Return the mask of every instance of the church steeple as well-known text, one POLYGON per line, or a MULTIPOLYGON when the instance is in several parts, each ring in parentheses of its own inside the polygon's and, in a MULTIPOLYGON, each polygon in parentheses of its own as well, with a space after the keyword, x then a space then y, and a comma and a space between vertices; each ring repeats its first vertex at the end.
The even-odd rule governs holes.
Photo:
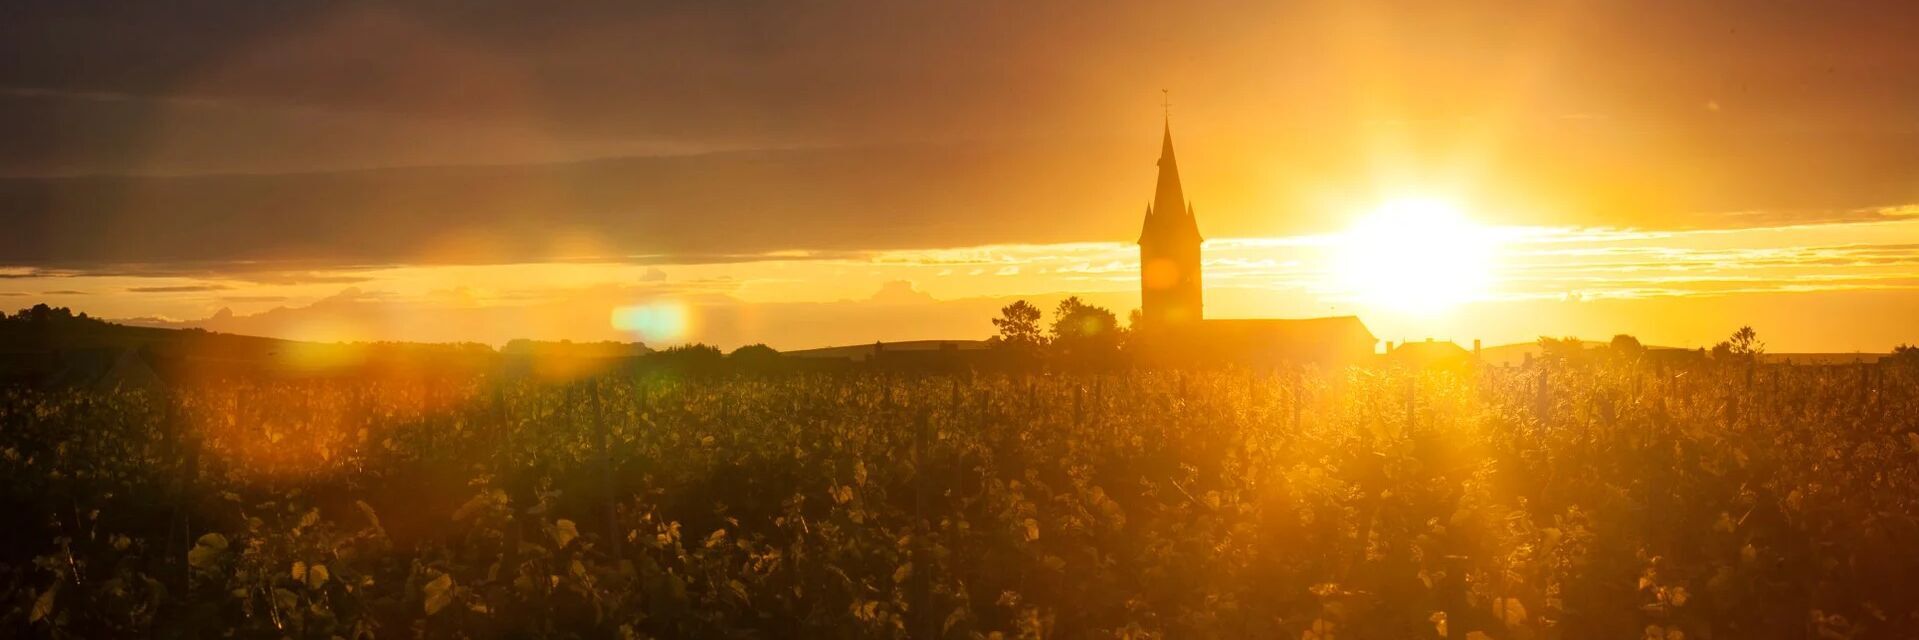
POLYGON ((1139 242, 1141 261, 1142 319, 1152 327, 1166 327, 1198 321, 1202 318, 1202 282, 1200 246, 1203 241, 1198 231, 1191 203, 1185 197, 1179 175, 1168 117, 1163 124, 1162 150, 1158 162, 1158 177, 1153 201, 1148 205, 1139 242))
POLYGON ((1164 124, 1161 154, 1157 162, 1159 172, 1153 202, 1149 207, 1139 242, 1143 245, 1151 239, 1186 242, 1201 240, 1193 214, 1191 204, 1184 196, 1168 119, 1164 124))

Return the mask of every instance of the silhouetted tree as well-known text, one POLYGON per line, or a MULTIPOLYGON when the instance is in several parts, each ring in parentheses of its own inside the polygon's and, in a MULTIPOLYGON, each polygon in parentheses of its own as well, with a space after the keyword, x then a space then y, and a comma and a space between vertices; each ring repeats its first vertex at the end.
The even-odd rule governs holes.
POLYGON ((1618 334, 1613 337, 1608 346, 1608 354, 1616 361, 1626 363, 1639 362, 1645 355, 1647 350, 1636 337, 1626 334, 1618 334))
POLYGON ((739 347, 729 354, 726 359, 729 364, 738 369, 746 371, 763 372, 776 370, 783 364, 782 355, 776 350, 764 344, 758 343, 739 347))
POLYGON ((1075 296, 1061 301, 1056 309, 1054 321, 1051 326, 1052 344, 1056 352, 1067 359, 1083 364, 1103 363, 1115 356, 1121 343, 1122 333, 1115 315, 1107 309, 1087 304, 1075 296))
POLYGON ((1728 361, 1754 361, 1756 357, 1764 352, 1765 344, 1757 338, 1756 331, 1750 326, 1741 326, 1730 338, 1715 345, 1712 350, 1712 356, 1715 360, 1728 361))
POLYGON ((0 312, 0 319, 9 322, 41 326, 81 324, 104 324, 99 321, 91 318, 83 312, 76 315, 67 307, 54 307, 41 303, 29 308, 20 310, 12 317, 0 312))
POLYGON ((991 319, 998 333, 993 339, 995 346, 1007 348, 1023 353, 1036 351, 1043 343, 1040 326, 1041 314, 1040 310, 1024 300, 1020 300, 1001 308, 999 317, 991 319))
POLYGON ((1909 345, 1902 343, 1894 348, 1889 359, 1892 363, 1909 366, 1919 366, 1919 346, 1909 345))
POLYGON ((1557 339, 1543 336, 1538 339, 1538 344, 1541 349, 1541 359, 1547 362, 1568 363, 1583 361, 1586 357, 1584 344, 1579 338, 1570 336, 1557 339))
POLYGON ((646 362, 672 370, 684 372, 710 372, 719 370, 724 361, 724 354, 716 347, 704 344, 691 344, 673 347, 648 354, 643 358, 646 362))

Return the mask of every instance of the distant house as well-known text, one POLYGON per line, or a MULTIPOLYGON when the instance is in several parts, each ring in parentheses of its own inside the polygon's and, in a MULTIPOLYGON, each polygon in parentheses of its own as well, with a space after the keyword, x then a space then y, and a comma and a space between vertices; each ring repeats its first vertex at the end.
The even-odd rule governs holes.
POLYGON ((1451 341, 1436 341, 1430 338, 1423 342, 1407 342, 1396 346, 1388 343, 1387 352, 1384 357, 1387 362, 1417 368, 1447 367, 1467 364, 1475 359, 1474 354, 1460 345, 1451 341))
POLYGON ((1163 362, 1223 362, 1266 363, 1304 361, 1328 363, 1361 362, 1374 356, 1377 339, 1356 316, 1303 319, 1209 319, 1204 316, 1201 247, 1203 240, 1197 228, 1193 206, 1183 193, 1168 122, 1164 131, 1155 196, 1146 209, 1139 245, 1142 305, 1137 337, 1141 354, 1149 360, 1163 362))

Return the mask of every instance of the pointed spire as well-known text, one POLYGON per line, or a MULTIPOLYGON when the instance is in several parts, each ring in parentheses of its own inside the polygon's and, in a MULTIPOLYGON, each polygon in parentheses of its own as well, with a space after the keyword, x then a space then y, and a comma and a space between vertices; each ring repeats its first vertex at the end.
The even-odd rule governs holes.
POLYGON ((1170 210, 1176 212, 1183 211, 1185 200, 1179 174, 1171 133, 1169 121, 1164 129, 1161 155, 1157 163, 1159 171, 1155 195, 1156 208, 1163 212, 1170 210))
POLYGON ((1196 243, 1201 241, 1192 212, 1191 203, 1184 196, 1170 130, 1169 104, 1168 113, 1164 115, 1162 146, 1161 154, 1157 162, 1158 176, 1153 202, 1149 205, 1140 243, 1155 242, 1196 243))

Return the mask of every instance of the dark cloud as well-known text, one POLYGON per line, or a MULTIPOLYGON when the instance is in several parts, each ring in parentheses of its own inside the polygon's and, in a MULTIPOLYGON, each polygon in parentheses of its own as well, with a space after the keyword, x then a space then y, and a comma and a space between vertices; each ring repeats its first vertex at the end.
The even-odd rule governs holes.
MULTIPOLYGON (((0 224, 15 231, 0 237, 0 265, 33 265, 50 274, 227 275, 265 283, 349 283, 360 277, 344 270, 400 265, 593 259, 643 264, 705 264, 856 257, 875 249, 1123 239, 1135 232, 1138 204, 1150 186, 1150 144, 1094 144, 1077 147, 943 145, 716 153, 695 156, 630 158, 539 165, 408 168, 304 174, 0 179, 0 224), (598 255, 567 253, 563 240, 576 235, 594 239, 598 255)), ((1683 228, 1743 227, 1909 218, 1905 209, 1870 207, 1906 195, 1893 185, 1827 194, 1831 181, 1781 182, 1756 175, 1660 190, 1646 201, 1585 201, 1573 175, 1518 182, 1555 195, 1558 205, 1525 210, 1500 222, 1683 228), (1753 210, 1765 202, 1809 204, 1828 200, 1845 207, 1753 210)), ((1284 215, 1268 215, 1259 202, 1196 203, 1210 235, 1224 237, 1327 231, 1362 201, 1332 206, 1314 203, 1315 188, 1281 183, 1272 190, 1284 215)), ((1253 168, 1201 158, 1191 164, 1218 167, 1213 176, 1194 179, 1197 194, 1231 192, 1253 168)))
POLYGON ((172 285, 168 286, 132 287, 125 290, 134 293, 189 293, 218 291, 229 289, 227 285, 172 285))
POLYGON ((229 0, 175 4, 71 2, 14 3, 0 21, 0 130, 9 141, 0 164, 20 172, 266 171, 450 162, 525 162, 621 153, 1099 133, 1149 114, 1155 89, 1175 88, 1179 113, 1244 129, 1396 106, 1393 118, 1472 119, 1489 100, 1549 116, 1627 122, 1629 135, 1674 136, 1673 124, 1728 123, 1762 137, 1794 129, 1912 132, 1913 77, 1919 61, 1911 46, 1919 11, 1909 2, 1706 2, 1514 3, 1504 1, 1289 3, 1123 1, 1103 4, 988 2, 763 2, 392 3, 229 0))
POLYGON ((634 158, 532 166, 413 168, 310 174, 171 177, 97 177, 0 180, 0 222, 18 231, 0 238, 0 263, 82 268, 135 262, 131 270, 245 269, 247 265, 307 264, 478 263, 551 259, 561 233, 583 234, 604 243, 607 259, 646 264, 715 263, 843 257, 864 249, 994 242, 1074 240, 1097 228, 1102 235, 1123 236, 1133 224, 1130 214, 1114 215, 1139 189, 1094 190, 1087 166, 1074 151, 1035 155, 972 147, 944 146, 724 153, 672 158, 634 158), (799 254, 765 255, 780 250, 810 250, 799 254), (1110 208, 1073 202, 1110 202, 1110 208), (1053 181, 1080 186, 1047 187, 1053 181))
POLYGON ((1669 227, 1755 226, 1869 217, 1866 207, 1919 201, 1919 105, 1918 5, 1908 2, 1398 3, 1048 3, 749 2, 407 3, 314 2, 9 3, 0 20, 0 176, 0 264, 89 269, 132 262, 260 271, 418 263, 569 258, 551 248, 558 232, 594 236, 613 256, 643 263, 744 260, 771 250, 859 251, 872 248, 1126 238, 1148 193, 1160 87, 1172 87, 1187 179, 1209 236, 1221 237, 1323 230, 1382 186, 1366 182, 1387 146, 1423 165, 1393 178, 1411 184, 1469 172, 1493 184, 1485 198, 1510 221, 1669 227))

